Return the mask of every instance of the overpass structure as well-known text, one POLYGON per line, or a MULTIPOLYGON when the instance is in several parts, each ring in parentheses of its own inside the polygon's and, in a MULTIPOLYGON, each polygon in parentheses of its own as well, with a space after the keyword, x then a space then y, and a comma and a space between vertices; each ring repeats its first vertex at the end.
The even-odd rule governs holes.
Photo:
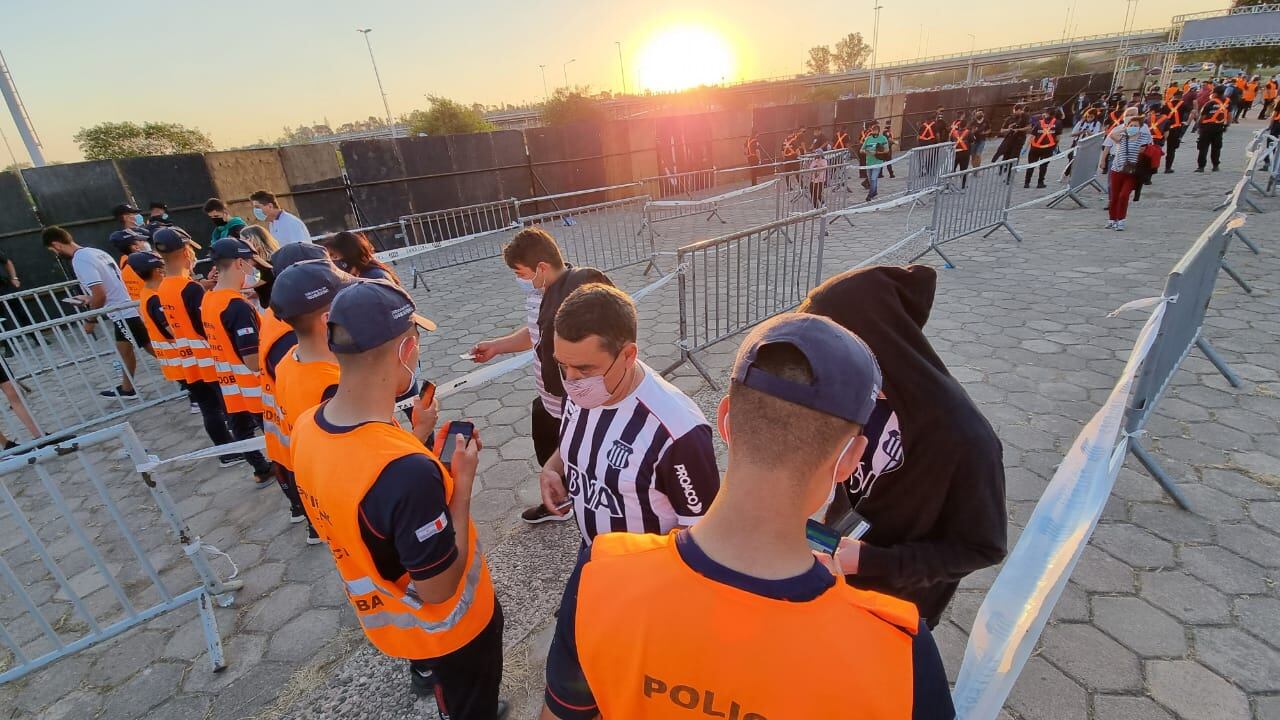
MULTIPOLYGON (((722 85, 725 90, 746 94, 766 90, 791 88, 799 90, 866 81, 875 95, 900 92, 903 78, 913 75, 945 71, 966 71, 966 84, 979 82, 981 68, 1023 61, 1033 61, 1066 55, 1068 73, 1072 56, 1079 54, 1105 52, 1132 55, 1127 49, 1142 46, 1147 47, 1170 41, 1171 28, 1160 28, 1079 37, 1007 46, 977 51, 917 58, 879 64, 875 67, 837 73, 772 77, 722 85)), ((540 123, 540 112, 537 108, 488 114, 489 121, 503 128, 529 127, 540 123)), ((618 118, 643 113, 651 96, 629 96, 603 101, 606 111, 618 118)))

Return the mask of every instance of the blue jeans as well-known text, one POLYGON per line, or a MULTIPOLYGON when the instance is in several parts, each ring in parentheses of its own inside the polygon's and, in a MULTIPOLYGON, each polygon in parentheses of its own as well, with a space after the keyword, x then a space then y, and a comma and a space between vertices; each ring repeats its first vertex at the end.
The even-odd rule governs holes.
POLYGON ((881 169, 879 165, 866 167, 866 171, 869 188, 869 197, 878 194, 878 179, 880 175, 881 169))

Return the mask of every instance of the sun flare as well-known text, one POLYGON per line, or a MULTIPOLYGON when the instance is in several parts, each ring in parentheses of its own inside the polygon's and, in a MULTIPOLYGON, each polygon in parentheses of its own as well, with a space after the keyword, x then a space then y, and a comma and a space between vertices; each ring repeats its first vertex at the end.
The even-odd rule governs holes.
POLYGON ((638 79, 641 87, 653 91, 674 91, 706 84, 716 84, 729 80, 734 74, 734 55, 728 41, 718 31, 699 25, 680 25, 659 30, 645 42, 637 57, 638 79))

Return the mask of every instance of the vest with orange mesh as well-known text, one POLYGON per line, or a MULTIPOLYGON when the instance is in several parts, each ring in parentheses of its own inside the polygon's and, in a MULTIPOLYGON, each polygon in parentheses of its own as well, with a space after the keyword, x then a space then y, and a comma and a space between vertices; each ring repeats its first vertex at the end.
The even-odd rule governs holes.
POLYGON ((957 128, 951 130, 950 138, 955 144, 955 152, 965 152, 969 150, 969 142, 972 132, 969 128, 957 128))
POLYGON ((340 378, 340 371, 338 365, 326 361, 302 362, 296 357, 296 349, 288 354, 277 364, 274 391, 278 419, 281 431, 288 441, 285 466, 292 470, 294 465, 294 454, 292 448, 292 434, 295 423, 306 412, 322 402, 324 393, 330 387, 337 384, 340 378))
POLYGON ((1226 101, 1214 98, 1208 101, 1202 109, 1201 114, 1201 125, 1217 125, 1226 126, 1230 119, 1230 111, 1226 101))
POLYGON ((443 480, 446 503, 455 489, 451 474, 415 436, 391 423, 366 423, 341 434, 330 434, 317 426, 314 407, 297 420, 292 438, 297 489, 320 537, 327 542, 351 603, 369 641, 386 655, 408 659, 436 658, 454 652, 475 638, 488 624, 494 613, 494 591, 487 564, 478 547, 474 520, 468 523, 467 551, 458 558, 465 568, 450 598, 437 605, 418 600, 407 571, 391 581, 383 577, 365 544, 358 518, 360 503, 388 463, 411 454, 425 455, 435 463, 443 480))
POLYGON ((269 308, 261 314, 261 325, 259 329, 260 365, 259 377, 262 394, 262 409, 266 456, 270 459, 282 465, 287 469, 291 469, 288 453, 288 434, 282 427, 275 395, 275 380, 267 361, 275 349, 276 344, 292 331, 291 326, 281 320, 269 308))
POLYGON ((1172 121, 1169 129, 1172 130, 1180 128, 1184 125, 1180 111, 1184 101, 1178 100, 1167 103, 1171 113, 1172 121))
POLYGON ((686 720, 705 717, 769 720, 857 717, 861 720, 906 720, 912 717, 913 689, 912 643, 919 615, 911 603, 838 583, 811 602, 781 602, 715 582, 690 569, 679 556, 674 533, 665 536, 613 533, 597 536, 581 576, 575 620, 579 661, 603 718, 645 718, 649 720, 686 720), (678 619, 679 632, 673 632, 672 618, 678 619))
POLYGON ((1042 119, 1039 122, 1039 128, 1035 136, 1031 141, 1031 147, 1039 149, 1051 149, 1057 146, 1058 141, 1054 131, 1056 128, 1056 123, 1042 119))
POLYGON ((234 342, 221 321, 222 314, 235 302, 248 303, 237 290, 224 289, 207 292, 203 299, 201 311, 203 324, 226 408, 229 413, 244 412, 260 414, 262 409, 259 373, 249 368, 236 352, 234 342))
POLYGON ((918 141, 925 142, 930 142, 936 140, 936 133, 934 127, 936 121, 925 121, 921 126, 920 132, 918 134, 918 141))
POLYGON ((207 341, 196 328, 193 320, 188 313, 182 297, 183 289, 196 284, 186 271, 180 274, 164 277, 157 291, 161 301, 162 308, 170 329, 186 382, 218 382, 213 358, 207 341))
POLYGON ((145 284, 141 277, 127 264, 127 255, 122 255, 119 260, 121 272, 121 276, 127 292, 130 298, 135 301, 139 301, 145 284))
POLYGON ((182 366, 182 361, 174 342, 166 338, 154 321, 146 308, 149 301, 152 297, 157 297, 158 293, 144 285, 139 292, 140 315, 145 328, 151 341, 151 345, 161 369, 164 378, 174 381, 186 381, 182 366))

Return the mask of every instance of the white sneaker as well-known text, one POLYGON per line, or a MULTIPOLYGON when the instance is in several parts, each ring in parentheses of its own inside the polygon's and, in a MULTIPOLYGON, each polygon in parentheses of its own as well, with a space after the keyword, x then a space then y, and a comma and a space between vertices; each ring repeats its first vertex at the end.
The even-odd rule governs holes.
POLYGON ((1118 221, 1110 220, 1109 220, 1104 228, 1109 229, 1115 229, 1116 227, 1116 222, 1118 221))
POLYGON ((1114 230, 1119 231, 1125 231, 1125 220, 1120 220, 1115 222, 1114 230))
POLYGON ((190 405, 190 411, 189 409, 190 414, 200 414, 200 408, 196 403, 192 402, 190 405))

